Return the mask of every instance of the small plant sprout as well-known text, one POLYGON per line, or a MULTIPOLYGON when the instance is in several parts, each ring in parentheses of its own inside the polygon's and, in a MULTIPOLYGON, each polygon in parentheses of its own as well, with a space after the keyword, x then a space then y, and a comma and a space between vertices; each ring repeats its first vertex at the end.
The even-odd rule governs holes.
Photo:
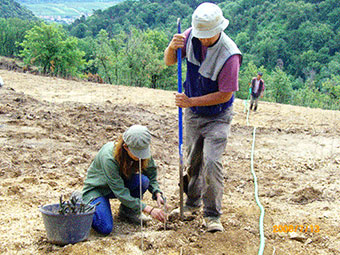
POLYGON ((95 208, 96 206, 100 204, 100 202, 97 203, 93 205, 90 203, 94 200, 92 199, 86 203, 84 203, 82 199, 78 197, 74 196, 71 197, 70 200, 66 201, 63 201, 63 197, 61 194, 59 201, 59 211, 58 209, 59 214, 64 215, 76 214, 80 214, 88 212, 95 208))

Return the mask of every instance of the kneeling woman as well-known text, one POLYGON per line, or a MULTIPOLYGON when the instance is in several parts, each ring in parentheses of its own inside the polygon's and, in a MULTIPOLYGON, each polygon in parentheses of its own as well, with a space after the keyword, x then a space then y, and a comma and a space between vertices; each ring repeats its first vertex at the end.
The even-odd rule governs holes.
POLYGON ((151 218, 143 213, 145 213, 158 220, 164 223, 166 215, 160 207, 164 202, 161 195, 162 194, 157 181, 157 170, 154 162, 151 156, 150 149, 151 134, 146 127, 139 125, 134 125, 127 129, 118 140, 116 144, 109 142, 102 147, 89 167, 83 189, 83 200, 86 202, 93 199, 92 204, 100 203, 96 208, 93 220, 92 227, 99 233, 106 235, 112 231, 113 227, 113 222, 109 199, 116 198, 120 200, 119 217, 127 219, 134 223, 146 222, 151 218), (157 200, 158 208, 151 207, 140 201, 141 196, 140 191, 144 194, 148 189, 152 194, 152 199, 157 200), (141 168, 142 175, 139 174, 141 168))

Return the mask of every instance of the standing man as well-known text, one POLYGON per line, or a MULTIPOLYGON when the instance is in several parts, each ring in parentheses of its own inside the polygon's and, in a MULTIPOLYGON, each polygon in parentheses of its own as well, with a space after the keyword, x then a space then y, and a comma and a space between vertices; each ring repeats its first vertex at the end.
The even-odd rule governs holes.
POLYGON ((250 110, 252 110, 253 106, 254 105, 254 111, 258 110, 257 109, 259 99, 260 95, 262 99, 263 97, 263 93, 265 88, 263 79, 261 79, 263 74, 262 72, 258 72, 257 77, 254 77, 249 85, 250 88, 251 86, 251 95, 250 110), (255 106, 254 104, 255 103, 255 106))
POLYGON ((215 4, 206 2, 199 5, 192 15, 192 26, 182 34, 175 34, 164 53, 164 59, 167 66, 177 63, 177 49, 182 49, 182 55, 187 61, 187 75, 184 85, 185 93, 177 93, 175 97, 176 106, 185 108, 185 138, 187 150, 187 174, 189 178, 186 203, 183 209, 185 214, 192 213, 199 210, 203 202, 204 224, 209 232, 224 231, 220 218, 222 211, 222 201, 224 180, 222 162, 222 155, 225 149, 233 115, 232 105, 234 100, 233 92, 238 90, 238 78, 239 70, 242 59, 241 52, 233 41, 223 32, 230 22, 223 17, 222 10, 215 4))

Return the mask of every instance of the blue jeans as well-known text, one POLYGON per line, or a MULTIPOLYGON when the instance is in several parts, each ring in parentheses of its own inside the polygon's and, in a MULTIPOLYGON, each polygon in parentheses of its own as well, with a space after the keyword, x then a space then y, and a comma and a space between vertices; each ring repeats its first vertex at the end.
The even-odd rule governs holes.
MULTIPOLYGON (((101 202, 96 208, 93 218, 92 226, 95 231, 103 235, 107 235, 111 233, 113 228, 113 221, 111 209, 109 199, 116 198, 114 194, 110 192, 110 194, 96 198, 91 204, 96 204, 97 202, 101 202)), ((131 177, 131 179, 126 182, 125 185, 130 191, 131 196, 136 198, 140 198, 140 185, 139 174, 136 174, 131 177)), ((149 181, 148 177, 142 174, 142 194, 145 193, 149 186, 149 181)))

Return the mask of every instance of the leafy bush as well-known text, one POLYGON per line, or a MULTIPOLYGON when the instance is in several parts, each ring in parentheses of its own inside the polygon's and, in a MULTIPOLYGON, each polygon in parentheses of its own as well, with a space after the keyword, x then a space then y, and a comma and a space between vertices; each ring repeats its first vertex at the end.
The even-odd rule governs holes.
POLYGON ((24 20, 17 18, 7 18, 9 19, 0 18, 0 55, 8 57, 13 57, 18 55, 20 50, 22 49, 20 45, 16 44, 23 42, 26 31, 30 30, 34 26, 39 23, 36 21, 24 20))
POLYGON ((69 37, 61 26, 53 24, 47 26, 44 22, 39 25, 37 25, 27 32, 25 36, 25 40, 19 45, 24 49, 20 51, 20 55, 26 65, 34 65, 38 67, 43 74, 51 74, 63 77, 73 76, 77 76, 83 67, 85 62, 83 56, 86 54, 77 48, 78 39, 74 37, 69 37))

